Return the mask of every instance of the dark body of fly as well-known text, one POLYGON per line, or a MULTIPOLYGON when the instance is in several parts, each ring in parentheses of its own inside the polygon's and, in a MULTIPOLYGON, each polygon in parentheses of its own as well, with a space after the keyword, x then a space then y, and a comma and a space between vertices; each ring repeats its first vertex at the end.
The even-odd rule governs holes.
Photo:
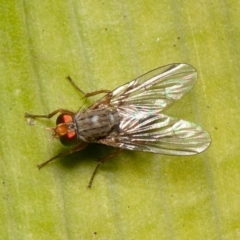
POLYGON ((108 136, 117 135, 119 131, 120 117, 116 109, 113 109, 109 108, 107 109, 103 109, 87 110, 83 112, 79 112, 74 115, 74 120, 76 127, 79 140, 87 142, 95 142, 104 137, 108 136))

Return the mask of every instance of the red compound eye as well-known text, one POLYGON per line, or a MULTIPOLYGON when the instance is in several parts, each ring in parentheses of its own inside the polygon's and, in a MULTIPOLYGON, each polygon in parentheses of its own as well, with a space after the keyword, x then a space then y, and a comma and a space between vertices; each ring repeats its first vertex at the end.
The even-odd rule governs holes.
POLYGON ((62 144, 66 146, 76 145, 78 141, 76 130, 77 129, 74 129, 73 117, 70 115, 66 114, 63 114, 59 115, 56 121, 57 128, 60 134, 59 134, 60 136, 59 137, 62 144))
POLYGON ((60 114, 57 119, 56 121, 56 125, 63 123, 68 123, 73 122, 73 119, 71 115, 65 114, 60 114))
POLYGON ((66 135, 60 136, 60 142, 65 146, 69 146, 76 145, 78 141, 77 139, 77 135, 76 132, 72 132, 68 133, 66 135))

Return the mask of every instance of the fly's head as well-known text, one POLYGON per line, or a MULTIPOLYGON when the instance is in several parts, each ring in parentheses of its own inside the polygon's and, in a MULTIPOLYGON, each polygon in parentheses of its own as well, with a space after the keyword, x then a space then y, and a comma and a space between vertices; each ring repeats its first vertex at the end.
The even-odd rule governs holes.
POLYGON ((77 132, 76 125, 75 123, 72 115, 66 114, 65 115, 64 113, 59 115, 56 121, 56 127, 54 128, 49 128, 47 129, 52 130, 52 139, 55 138, 59 138, 61 143, 66 146, 76 145, 78 142, 77 132))

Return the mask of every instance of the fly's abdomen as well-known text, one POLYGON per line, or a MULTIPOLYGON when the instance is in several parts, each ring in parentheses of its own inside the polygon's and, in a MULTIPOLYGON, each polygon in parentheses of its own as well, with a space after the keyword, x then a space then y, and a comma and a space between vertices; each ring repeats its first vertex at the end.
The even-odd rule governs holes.
POLYGON ((114 132, 114 131, 117 132, 118 130, 119 123, 120 121, 118 113, 114 108, 114 110, 108 109, 101 109, 91 110, 91 109, 86 111, 77 113, 75 116, 75 120, 77 128, 78 136, 79 139, 83 141, 89 142, 93 142, 114 132))

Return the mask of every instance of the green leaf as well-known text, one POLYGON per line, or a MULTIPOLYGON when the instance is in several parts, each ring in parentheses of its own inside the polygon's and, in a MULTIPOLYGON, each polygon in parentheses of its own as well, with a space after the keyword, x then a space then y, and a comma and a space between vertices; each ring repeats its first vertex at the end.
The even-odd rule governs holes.
POLYGON ((239 134, 240 98, 239 69, 240 44, 239 12, 240 6, 238 1, 222 2, 170 1, 91 1, 2 1, 0 5, 0 71, 1 82, 0 93, 1 101, 0 184, 0 230, 2 239, 200 239, 238 239, 240 235, 240 148, 239 134), (25 112, 36 114, 46 114, 58 108, 64 108, 75 111, 89 103, 93 102, 96 98, 85 100, 69 83, 65 78, 70 75, 81 89, 87 92, 103 89, 113 89, 152 69, 173 62, 186 62, 194 66, 199 72, 199 79, 194 89, 184 98, 169 109, 168 114, 192 121, 200 125, 210 133, 213 143, 207 151, 196 156, 186 157, 179 157, 156 155, 148 153, 125 151, 110 161, 105 162, 98 171, 91 190, 87 189, 87 185, 99 158, 112 153, 114 149, 103 146, 90 146, 81 152, 56 160, 39 171, 36 165, 67 149, 57 141, 49 141, 51 134, 44 128, 55 125, 55 119, 45 120, 37 120, 35 125, 29 125, 24 117, 25 112))

